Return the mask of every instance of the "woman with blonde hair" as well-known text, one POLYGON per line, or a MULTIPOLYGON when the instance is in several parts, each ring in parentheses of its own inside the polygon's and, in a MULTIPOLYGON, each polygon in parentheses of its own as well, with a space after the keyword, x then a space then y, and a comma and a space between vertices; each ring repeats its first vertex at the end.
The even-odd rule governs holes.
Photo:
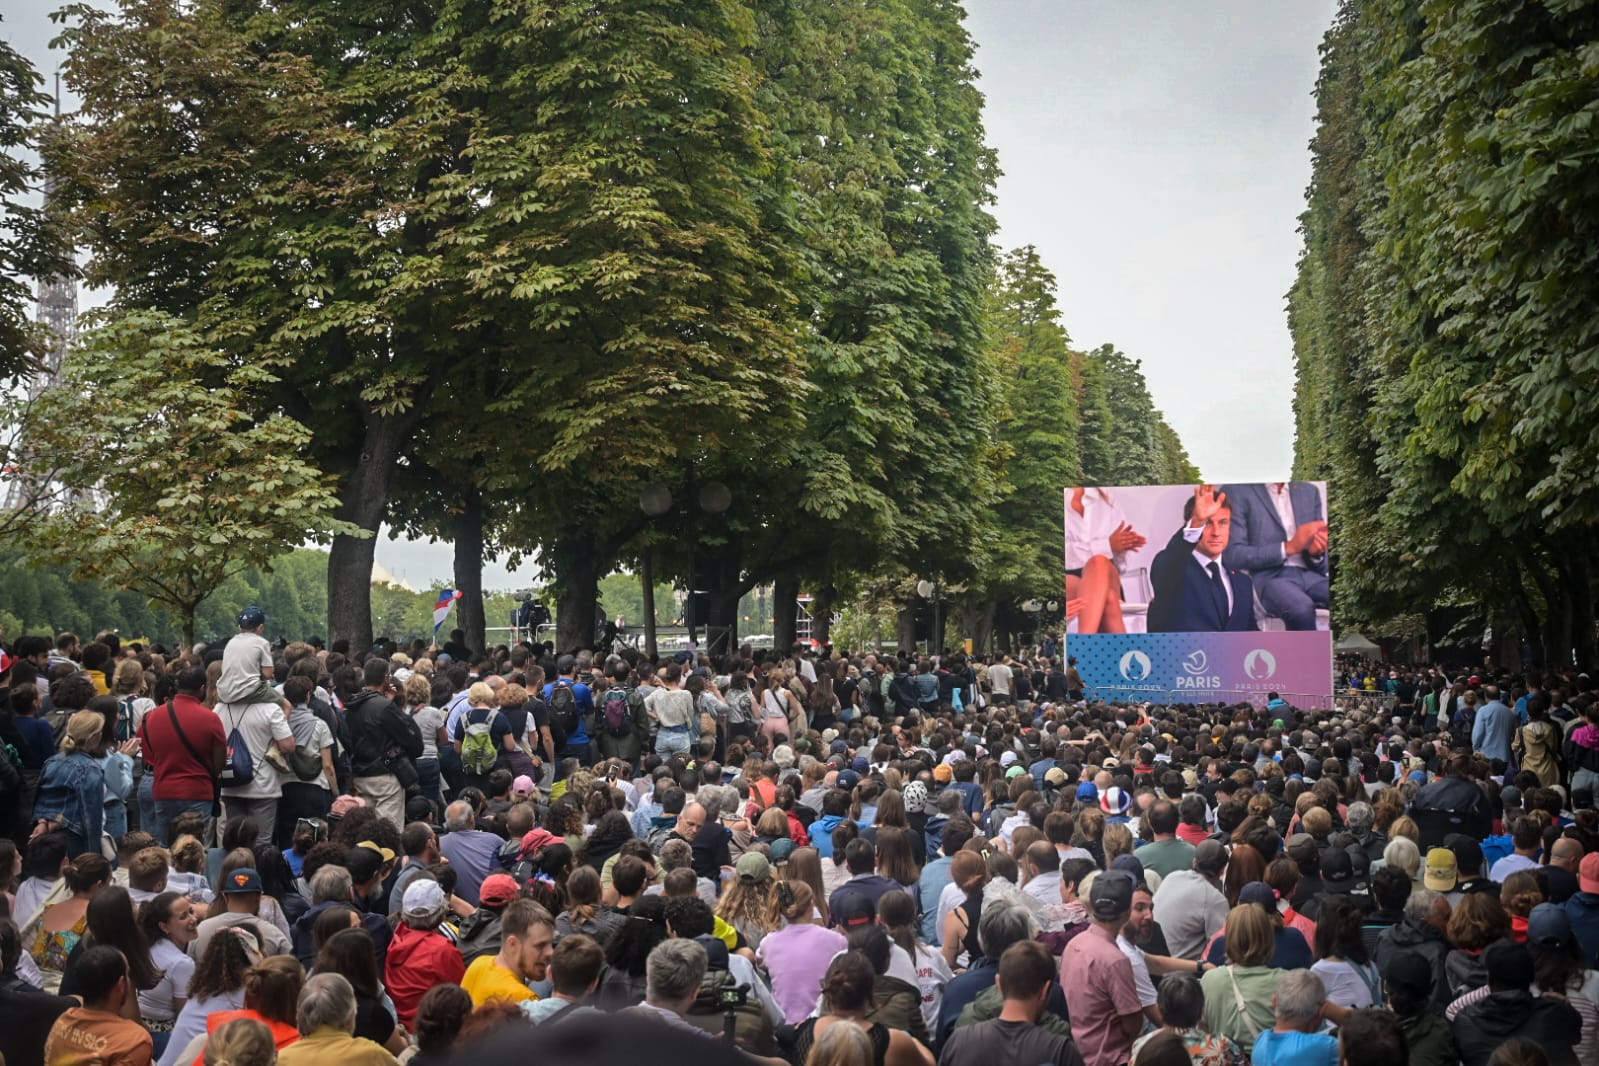
POLYGON ((273 1066, 277 1060, 277 1048, 271 1029, 261 1022, 247 1018, 239 1018, 220 1026, 207 1043, 204 1058, 204 1066, 273 1066))
POLYGON ((1108 870, 1114 862, 1115 858, 1121 855, 1133 855, 1135 843, 1132 832, 1126 824, 1112 823, 1105 826, 1101 836, 1101 842, 1104 852, 1105 866, 1108 870))
POLYGON ((106 771, 103 763, 105 719, 94 711, 76 711, 69 719, 57 753, 46 760, 39 778, 34 809, 34 824, 30 839, 51 832, 64 832, 68 844, 68 858, 84 854, 100 854, 104 820, 106 771))
POLYGON ((1249 1055, 1257 1035, 1275 1026, 1274 994, 1280 973, 1268 965, 1275 946, 1276 926, 1262 907, 1254 904, 1243 904, 1232 908, 1226 919, 1226 964, 1204 974, 1200 981, 1205 1000, 1204 1015, 1205 1028, 1212 1033, 1229 1038, 1249 1055))
POLYGON ((1400 836, 1390 839, 1383 852, 1382 866, 1392 866, 1404 871, 1413 882, 1419 882, 1421 878, 1421 857, 1419 849, 1414 841, 1407 837, 1400 836))
POLYGON ((737 861, 734 880, 726 884, 714 913, 733 927, 751 948, 757 949, 765 937, 778 927, 778 921, 771 911, 772 888, 771 867, 768 859, 758 851, 746 851, 737 861))
POLYGON ((834 1025, 826 1029, 813 1045, 809 1054, 804 1062, 804 1066, 873 1066, 875 1061, 873 1044, 867 1030, 855 1025, 834 1025))
POLYGON ((773 747, 789 739, 803 734, 805 722, 804 710, 799 700, 787 686, 784 671, 770 668, 764 678, 764 690, 758 699, 761 712, 761 733, 773 747))
POLYGON ((478 788, 488 795, 488 779, 494 770, 504 763, 507 753, 518 750, 516 739, 512 736, 510 721, 499 708, 495 690, 485 682, 479 681, 469 686, 467 698, 468 707, 457 722, 452 740, 455 752, 463 758, 463 775, 466 786, 478 788), (466 752, 465 743, 472 730, 480 725, 487 728, 495 757, 491 763, 470 765, 478 749, 466 752))
POLYGON ((1405 838, 1416 844, 1419 851, 1421 844, 1421 836, 1418 824, 1407 815, 1402 815, 1394 820, 1390 826, 1387 834, 1391 839, 1405 838))

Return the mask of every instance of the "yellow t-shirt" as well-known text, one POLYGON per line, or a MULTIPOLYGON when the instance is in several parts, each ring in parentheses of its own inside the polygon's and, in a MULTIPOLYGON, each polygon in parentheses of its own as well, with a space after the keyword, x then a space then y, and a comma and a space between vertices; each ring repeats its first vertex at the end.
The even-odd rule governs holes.
POLYGON ((514 973, 498 964, 494 955, 484 955, 473 961, 467 969, 461 984, 471 997, 475 1008, 493 1000, 502 1000, 517 1003, 538 998, 514 973))

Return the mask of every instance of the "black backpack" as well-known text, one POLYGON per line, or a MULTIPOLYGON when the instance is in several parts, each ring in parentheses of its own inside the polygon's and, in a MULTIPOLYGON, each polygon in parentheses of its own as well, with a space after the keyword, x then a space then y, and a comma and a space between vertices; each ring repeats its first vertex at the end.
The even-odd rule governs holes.
POLYGON ((577 700, 571 683, 556 682, 552 690, 549 703, 552 722, 560 727, 561 731, 569 738, 578 732, 580 727, 580 716, 577 700))

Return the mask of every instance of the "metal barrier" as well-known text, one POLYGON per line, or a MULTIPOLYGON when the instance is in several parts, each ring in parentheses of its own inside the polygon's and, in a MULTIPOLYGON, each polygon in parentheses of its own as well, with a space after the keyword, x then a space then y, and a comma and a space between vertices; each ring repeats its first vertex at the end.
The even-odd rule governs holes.
MULTIPOLYGON (((1085 694, 1092 700, 1111 703, 1148 703, 1166 706, 1177 705, 1236 705, 1246 702, 1256 707, 1264 707, 1271 692, 1255 690, 1158 690, 1138 691, 1135 696, 1125 695, 1132 690, 1122 686, 1085 687, 1085 694)), ((1337 694, 1331 699, 1324 693, 1296 693, 1276 690, 1278 696, 1296 710, 1337 710, 1337 694)))

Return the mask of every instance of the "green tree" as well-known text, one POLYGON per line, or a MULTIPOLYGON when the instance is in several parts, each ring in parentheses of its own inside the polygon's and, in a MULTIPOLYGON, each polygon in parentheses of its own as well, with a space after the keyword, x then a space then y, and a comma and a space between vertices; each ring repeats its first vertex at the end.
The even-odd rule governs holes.
POLYGON ((43 191, 44 177, 32 157, 47 135, 50 97, 39 90, 43 81, 29 61, 0 38, 0 376, 12 381, 35 369, 49 339, 33 318, 33 296, 29 280, 74 273, 58 224, 47 206, 29 202, 43 191))
POLYGON ((1062 491, 1082 481, 1083 467, 1079 446, 1080 428, 1069 338, 1060 322, 1055 277, 1043 265, 1034 246, 1025 246, 1001 257, 989 292, 987 318, 991 361, 999 384, 995 432, 999 493, 984 519, 985 564, 975 575, 964 598, 966 628, 978 646, 987 647, 990 628, 996 623, 1007 634, 1025 623, 1019 605, 1028 598, 1049 598, 1059 586, 1061 545, 1064 541, 1062 491))
MULTIPOLYGON (((279 379, 269 401, 315 429, 312 457, 338 479, 341 520, 371 534, 387 514, 400 459, 423 426, 447 438, 467 415, 446 383, 474 379, 480 361, 515 387, 469 413, 513 421, 506 462, 547 471, 548 495, 530 490, 528 505, 569 502, 554 476, 591 456, 648 469, 691 447, 714 447, 726 429, 774 417, 797 382, 783 257, 753 205, 766 162, 748 59, 749 11, 731 0, 671 7, 631 0, 590 5, 417 3, 397 6, 361 0, 298 0, 270 5, 129 0, 113 15, 83 4, 70 8, 71 77, 86 114, 59 155, 93 251, 91 278, 114 286, 121 307, 158 307, 184 319, 240 362, 273 367, 279 379)), ((371 539, 339 535, 328 558, 332 632, 360 644, 370 637, 371 539)), ((550 519, 560 535, 521 536, 522 547, 549 540, 550 556, 588 595, 611 537, 597 536, 563 508, 550 519)), ((472 449, 449 448, 443 455, 460 462, 472 449)))
POLYGON ((1324 46, 1313 179, 1304 223, 1305 253, 1289 305, 1299 367, 1299 467, 1334 479, 1335 563, 1341 615, 1377 621, 1429 604, 1466 605, 1480 624, 1519 627, 1546 662, 1592 661, 1596 648, 1595 583, 1599 559, 1599 448, 1591 432, 1599 370, 1591 326, 1599 296, 1594 279, 1599 191, 1592 166, 1593 95, 1599 76, 1590 54, 1599 19, 1590 4, 1350 0, 1324 46))
POLYGON ((332 517, 337 502, 321 472, 300 457, 310 444, 310 431, 288 417, 253 418, 247 396, 271 384, 271 375, 260 367, 234 365, 176 320, 149 312, 112 318, 64 362, 61 385, 49 389, 26 429, 33 446, 54 461, 64 485, 80 494, 73 503, 35 519, 26 540, 39 559, 72 567, 75 577, 135 591, 175 612, 186 644, 193 642, 199 605, 231 576, 273 560, 292 545, 350 528, 332 517))

